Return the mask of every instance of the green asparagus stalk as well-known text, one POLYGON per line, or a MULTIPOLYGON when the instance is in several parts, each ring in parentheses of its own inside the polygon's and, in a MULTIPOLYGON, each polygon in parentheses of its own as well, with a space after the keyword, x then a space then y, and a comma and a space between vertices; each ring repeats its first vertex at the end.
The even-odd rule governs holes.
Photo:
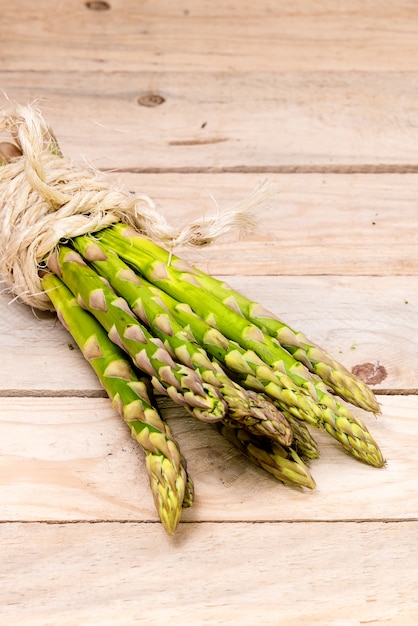
POLYGON ((132 437, 140 444, 145 453, 147 471, 156 508, 163 526, 169 534, 173 534, 180 520, 182 506, 191 504, 193 497, 193 484, 187 473, 185 461, 167 423, 163 421, 153 401, 150 387, 147 377, 138 378, 122 350, 111 341, 102 327, 93 316, 79 306, 74 296, 57 276, 47 273, 42 277, 42 286, 52 302, 61 322, 70 333, 80 348, 83 355, 93 368, 111 400, 113 405, 130 429, 132 437))
POLYGON ((196 278, 199 284, 225 304, 256 325, 271 336, 297 360, 303 363, 337 394, 346 401, 362 409, 376 413, 380 413, 380 407, 371 389, 321 347, 308 338, 300 331, 296 331, 258 303, 251 300, 233 289, 226 283, 218 280, 205 273, 200 272, 196 278))
MULTIPOLYGON (((194 313, 188 304, 180 303, 141 276, 140 282, 142 286, 147 288, 152 297, 163 305, 178 322, 186 336, 191 337, 204 347, 205 351, 218 360, 237 378, 241 380, 245 388, 265 393, 274 400, 281 410, 285 410, 300 419, 308 419, 310 414, 313 421, 320 410, 308 392, 297 385, 285 374, 268 366, 251 350, 246 350, 236 343, 230 340, 194 313)), ((136 311, 140 314, 139 307, 136 311)))
POLYGON ((237 377, 245 388, 264 392, 271 397, 291 426, 295 448, 301 456, 307 459, 315 459, 319 457, 319 453, 316 443, 303 422, 319 427, 323 410, 304 389, 299 388, 287 375, 268 366, 252 351, 243 349, 237 344, 229 340, 216 329, 210 326, 194 313, 189 305, 180 303, 164 292, 141 277, 141 285, 147 285, 149 290, 158 301, 162 301, 171 315, 176 318, 188 334, 193 336, 205 349, 209 353, 218 359, 231 373, 237 377))
MULTIPOLYGON (((316 374, 338 395, 343 399, 363 409, 376 413, 381 412, 373 392, 356 376, 350 372, 340 363, 319 346, 310 340, 300 331, 296 331, 259 303, 251 300, 244 295, 236 291, 228 284, 190 265, 186 262, 147 238, 142 236, 135 239, 144 251, 183 273, 190 274, 197 283, 203 287, 206 291, 243 317, 253 323, 278 341, 297 360, 307 366, 309 370, 316 374)), ((115 225, 114 231, 122 236, 126 233, 133 231, 126 225, 115 225)))
POLYGON ((260 439, 252 436, 244 429, 231 427, 222 422, 220 422, 214 425, 220 433, 236 447, 255 464, 267 471, 280 481, 286 484, 314 489, 316 485, 314 480, 309 470, 297 453, 292 447, 285 448, 273 442, 269 441, 265 442, 265 446, 260 445, 260 439))
POLYGON ((275 370, 283 372, 291 378, 295 384, 309 392, 321 411, 314 421, 314 425, 322 427, 332 436, 340 442, 344 449, 358 459, 374 466, 381 467, 386 463, 378 446, 362 421, 354 416, 347 408, 339 404, 334 397, 330 395, 324 383, 315 379, 304 365, 297 361, 272 338, 256 326, 203 290, 191 274, 181 272, 144 252, 141 247, 141 237, 131 236, 131 231, 124 229, 122 238, 111 227, 96 234, 99 240, 112 247, 119 256, 150 281, 177 300, 188 303, 194 312, 226 336, 248 350, 253 350, 264 362, 275 370))
POLYGON ((171 314, 160 298, 156 297, 152 292, 116 254, 88 236, 80 236, 73 240, 72 245, 95 270, 98 274, 106 279, 117 294, 125 299, 131 309, 144 324, 148 326, 152 334, 160 338, 176 360, 197 371, 203 380, 218 388, 228 407, 228 418, 235 420, 255 434, 268 434, 284 445, 290 445, 293 436, 292 431, 287 421, 275 406, 263 396, 252 391, 247 391, 228 377, 217 361, 211 359, 207 353, 192 337, 171 314))
POLYGON ((211 422, 222 419, 226 412, 226 405, 219 392, 215 387, 201 380, 197 372, 188 367, 175 362, 160 340, 152 336, 145 327, 141 325, 124 300, 116 295, 112 289, 88 266, 77 252, 66 246, 62 246, 58 253, 52 253, 48 260, 48 268, 58 275, 77 298, 80 304, 93 314, 108 333, 110 339, 129 354, 135 366, 150 376, 155 390, 168 396, 198 419, 211 422))

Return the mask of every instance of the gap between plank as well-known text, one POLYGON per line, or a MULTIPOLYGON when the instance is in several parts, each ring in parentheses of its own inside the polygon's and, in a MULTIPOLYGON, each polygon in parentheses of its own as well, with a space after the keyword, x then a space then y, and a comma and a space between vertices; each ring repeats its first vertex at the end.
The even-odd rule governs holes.
POLYGON ((0 397, 31 397, 48 398, 46 397, 55 398, 72 398, 76 397, 85 398, 108 398, 107 392, 103 389, 83 390, 78 389, 70 390, 36 390, 0 389, 0 397))
POLYGON ((253 166, 247 166, 243 165, 215 167, 193 166, 165 167, 129 167, 101 168, 101 172, 120 173, 145 174, 225 174, 229 173, 252 174, 373 174, 414 174, 418 173, 418 164, 385 164, 382 163, 378 164, 302 164, 267 165, 253 166))
MULTIPOLYGON (((84 398, 107 398, 108 396, 105 390, 98 389, 88 390, 77 389, 73 390, 40 390, 0 389, 0 397, 31 397, 48 398, 46 397, 69 398, 77 397, 84 398)), ((375 389, 371 388, 375 396, 413 396, 418 395, 418 388, 404 389, 391 388, 375 389)))
MULTIPOLYGON (((406 523, 417 523, 418 517, 411 518, 344 518, 331 520, 325 519, 298 518, 290 520, 184 520, 180 521, 182 525, 191 524, 243 524, 250 525, 273 524, 289 525, 292 524, 343 524, 351 523, 356 524, 362 524, 377 523, 381 524, 406 523)), ((66 524, 86 524, 90 525, 99 524, 150 524, 161 525, 160 520, 156 520, 131 519, 127 520, 123 519, 118 520, 94 519, 89 520, 83 519, 73 519, 51 520, 46 519, 32 520, 14 520, 0 519, 0 524, 26 524, 24 525, 37 524, 57 525, 66 524)))

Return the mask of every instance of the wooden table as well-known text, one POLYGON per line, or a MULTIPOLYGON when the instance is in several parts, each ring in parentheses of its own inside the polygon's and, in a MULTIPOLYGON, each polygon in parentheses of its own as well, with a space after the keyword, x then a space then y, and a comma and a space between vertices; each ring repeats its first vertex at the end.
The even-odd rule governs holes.
POLYGON ((259 230, 242 238, 231 232, 206 249, 182 249, 182 255, 262 303, 322 345, 349 368, 369 363, 382 412, 378 417, 358 411, 383 449, 388 465, 377 470, 350 459, 330 437, 316 433, 322 457, 311 466, 318 487, 313 493, 287 488, 253 466, 210 427, 194 420, 167 402, 162 406, 186 457, 196 488, 196 503, 184 515, 175 537, 167 536, 157 518, 147 482, 142 454, 104 396, 96 379, 62 327, 50 315, 38 314, 0 294, 0 535, 0 623, 5 626, 207 624, 412 625, 418 623, 418 338, 418 8, 416 3, 365 0, 335 1, 186 2, 115 0, 108 2, 0 0, 1 30, 0 84, 3 104, 36 102, 53 128, 66 155, 89 162, 129 189, 148 193, 168 220, 179 224, 240 202, 266 175, 278 186, 274 201, 260 218, 259 230))

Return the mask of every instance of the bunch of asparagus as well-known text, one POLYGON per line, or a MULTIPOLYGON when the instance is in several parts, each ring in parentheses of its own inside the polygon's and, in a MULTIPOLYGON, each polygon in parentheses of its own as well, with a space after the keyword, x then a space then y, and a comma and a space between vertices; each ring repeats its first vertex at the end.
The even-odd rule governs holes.
MULTIPOLYGON (((118 223, 92 234, 74 237, 52 252, 41 269, 42 286, 52 303, 60 320, 71 334, 95 372, 117 410, 144 451, 146 467, 157 512, 167 532, 173 534, 180 520, 182 509, 193 504, 194 491, 193 482, 187 471, 187 463, 168 425, 158 410, 154 393, 166 395, 197 419, 211 424, 253 462, 285 484, 312 489, 316 486, 307 464, 320 455, 309 426, 323 429, 341 444, 344 450, 359 460, 376 467, 384 466, 383 454, 364 424, 339 399, 374 413, 379 412, 379 407, 372 393, 362 382, 302 333, 291 328, 259 304, 234 291, 230 286, 199 270, 125 224, 118 223)), ((13 144, 3 142, 0 146, 0 166, 20 157, 22 149, 13 144)), ((45 130, 48 150, 60 154, 54 135, 45 130)))
POLYGON ((384 466, 383 454, 364 424, 338 398, 374 413, 380 409, 370 390, 326 352, 262 307, 222 282, 192 266, 125 224, 119 223, 92 234, 76 237, 51 253, 42 271, 42 285, 51 300, 60 320, 72 335, 145 454, 147 471, 156 508, 166 530, 172 535, 178 525, 183 507, 190 506, 193 500, 193 483, 187 472, 186 462, 168 425, 158 411, 154 393, 166 395, 197 419, 210 423, 252 461, 284 483, 312 489, 316 486, 307 464, 320 455, 309 426, 323 429, 339 442, 346 451, 357 459, 376 467, 384 466))

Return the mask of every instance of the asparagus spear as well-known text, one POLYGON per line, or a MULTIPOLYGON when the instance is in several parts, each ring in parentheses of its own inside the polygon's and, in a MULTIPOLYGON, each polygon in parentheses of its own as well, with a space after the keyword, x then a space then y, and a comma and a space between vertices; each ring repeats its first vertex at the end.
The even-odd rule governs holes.
POLYGON ((78 253, 66 246, 62 246, 58 253, 52 253, 48 260, 48 268, 58 275, 78 299, 79 303, 93 314, 108 333, 110 339, 128 353, 136 366, 151 377, 152 384, 157 391, 169 396, 194 416, 203 421, 216 421, 222 419, 226 411, 226 405, 219 392, 215 387, 201 380, 197 372, 188 367, 175 362, 160 340, 154 338, 138 320, 123 299, 117 296, 109 286, 90 268, 86 264, 78 253))
POLYGON ((245 388, 252 389, 265 392, 279 408, 291 427, 293 434, 294 447, 303 458, 310 459, 315 459, 319 457, 319 453, 316 443, 303 421, 315 426, 319 426, 323 409, 316 404, 311 396, 307 394, 306 390, 300 388, 286 375, 269 367, 252 351, 243 349, 236 343, 231 341, 196 315, 189 306, 179 302, 157 287, 141 277, 141 284, 147 287, 157 300, 163 302, 170 314, 178 320, 186 333, 195 338, 207 351, 218 359, 234 375, 239 379, 245 388))
POLYGON ((339 404, 334 397, 330 395, 324 383, 315 379, 304 365, 297 361, 272 338, 255 325, 203 290, 191 273, 184 273, 151 256, 142 250, 139 237, 130 236, 132 231, 125 229, 121 238, 111 227, 96 234, 99 239, 114 249, 116 253, 151 282, 176 299, 188 303, 197 315, 201 317, 231 340, 235 341, 247 350, 252 350, 269 366, 288 375, 295 384, 309 392, 319 408, 321 413, 314 418, 314 425, 322 427, 332 436, 340 442, 344 449, 358 459, 374 466, 381 467, 386 463, 378 446, 362 421, 354 416, 347 408, 339 404))
POLYGON ((320 410, 306 390, 302 389, 297 385, 285 374, 268 366, 251 350, 246 350, 236 343, 230 340, 194 313, 188 304, 180 303, 165 292, 141 277, 140 281, 142 286, 146 287, 155 300, 162 303, 174 318, 179 322, 186 336, 190 336, 200 344, 210 354, 222 363, 236 378, 240 379, 246 388, 262 392, 270 396, 281 409, 291 413, 300 419, 309 419, 308 415, 312 413, 313 420, 320 410))
MULTIPOLYGON (((226 283, 218 280, 203 272, 197 272, 196 281, 210 293, 231 308, 274 338, 297 360, 303 363, 336 393, 343 399, 362 409, 376 413, 380 413, 380 407, 371 389, 327 352, 317 344, 307 338, 305 334, 292 328, 257 302, 252 301, 240 293, 234 290, 226 283)), ((174 261, 173 266, 178 267, 174 261)))
MULTIPOLYGON (((317 459, 319 454, 316 443, 302 419, 309 419, 308 414, 315 411, 310 397, 299 392, 298 388, 290 379, 280 372, 275 372, 267 366, 254 354, 231 342, 218 331, 211 327, 188 308, 179 303, 170 296, 144 279, 140 278, 109 249, 88 237, 88 236, 74 238, 73 244, 101 275, 108 279, 119 295, 125 298, 138 317, 150 325, 151 315, 154 320, 153 330, 158 330, 159 326, 182 337, 189 338, 203 346, 206 351, 241 377, 249 388, 265 391, 275 400, 287 422, 291 425, 295 450, 304 458, 317 459), (151 306, 152 315, 149 310, 151 306)), ((271 422, 265 418, 266 410, 271 411, 271 405, 266 405, 261 416, 262 422, 256 430, 260 434, 274 435, 271 422)), ((261 396, 257 392, 253 410, 258 410, 261 396)), ((255 396, 247 390, 247 399, 255 396)), ((281 442, 286 446, 286 438, 281 442)))
POLYGON ((218 422, 215 426, 219 432, 253 462, 274 476, 283 483, 295 486, 295 485, 314 489, 316 485, 312 476, 308 469, 296 452, 292 447, 284 448, 278 444, 270 441, 264 442, 266 446, 260 445, 260 438, 255 438, 244 429, 231 427, 222 422, 218 422))
MULTIPOLYGON (((186 262, 147 238, 136 234, 133 238, 135 245, 141 246, 142 250, 177 269, 183 273, 187 273, 210 294, 273 337, 297 360, 301 362, 317 375, 343 399, 359 407, 374 413, 380 412, 380 408, 371 390, 356 376, 350 372, 340 363, 319 346, 310 340, 300 331, 296 331, 264 307, 260 303, 252 301, 244 295, 234 290, 225 282, 221 281, 186 262)), ((122 237, 129 233, 136 232, 126 225, 117 224, 112 229, 117 235, 122 237)))
POLYGON ((301 458, 306 461, 314 460, 319 458, 319 450, 315 440, 312 436, 306 423, 294 417, 289 411, 283 410, 283 414, 286 418, 290 425, 293 433, 292 447, 301 458))
POLYGON ((247 391, 228 377, 217 361, 210 358, 205 350, 201 348, 175 319, 162 301, 157 297, 152 292, 116 254, 88 236, 81 236, 74 239, 72 243, 76 249, 98 274, 107 279, 117 294, 125 299, 132 310, 143 323, 147 325, 152 333, 160 338, 175 359, 196 370, 204 381, 217 387, 228 406, 228 417, 236 421, 256 434, 268 434, 284 445, 290 445, 292 438, 292 431, 287 421, 272 403, 258 393, 247 391))
POLYGON ((140 444, 145 453, 147 471, 156 508, 163 526, 169 534, 173 534, 180 520, 182 506, 191 504, 193 497, 193 484, 186 470, 186 464, 168 425, 161 418, 152 399, 151 389, 147 377, 138 378, 122 350, 111 341, 104 330, 94 317, 78 305, 74 296, 58 277, 48 273, 43 276, 42 285, 57 312, 58 318, 75 340, 84 356, 96 373, 101 383, 112 401, 112 405, 119 413, 130 429, 132 437, 140 444))

